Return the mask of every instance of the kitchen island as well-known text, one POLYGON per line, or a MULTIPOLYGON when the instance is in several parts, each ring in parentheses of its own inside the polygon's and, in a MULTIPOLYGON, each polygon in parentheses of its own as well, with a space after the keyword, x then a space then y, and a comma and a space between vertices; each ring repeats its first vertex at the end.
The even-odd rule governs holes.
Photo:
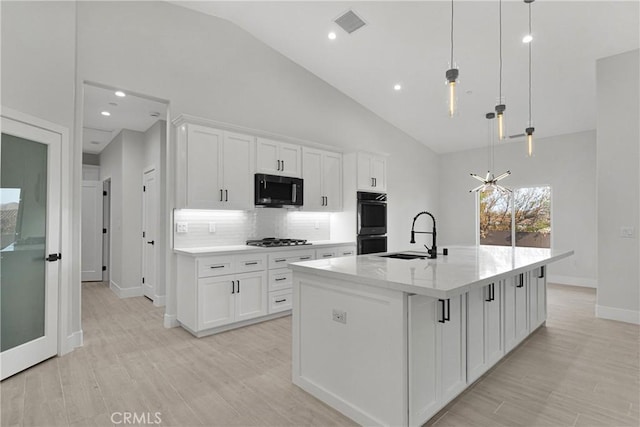
POLYGON ((546 265, 571 255, 573 251, 485 246, 449 247, 449 255, 430 260, 424 252, 424 258, 402 259, 371 255, 304 262, 289 264, 293 271, 293 339, 292 380, 298 386, 363 425, 422 425, 546 321, 546 265))

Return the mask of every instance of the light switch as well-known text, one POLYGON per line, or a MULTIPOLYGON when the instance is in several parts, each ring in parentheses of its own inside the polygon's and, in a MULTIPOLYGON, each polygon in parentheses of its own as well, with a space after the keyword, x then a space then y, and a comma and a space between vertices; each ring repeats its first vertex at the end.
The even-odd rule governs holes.
POLYGON ((187 233, 188 231, 188 223, 186 222, 177 222, 176 225, 176 232, 179 233, 187 233))
POLYGON ((634 227, 624 226, 620 228, 620 237, 623 238, 634 238, 635 234, 635 230, 634 227))

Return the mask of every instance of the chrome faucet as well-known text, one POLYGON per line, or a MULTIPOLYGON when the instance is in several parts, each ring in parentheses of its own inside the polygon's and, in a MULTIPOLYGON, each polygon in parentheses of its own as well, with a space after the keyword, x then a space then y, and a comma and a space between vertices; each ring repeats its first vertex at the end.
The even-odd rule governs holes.
POLYGON ((437 258, 436 233, 436 223, 435 218, 430 212, 424 211, 419 213, 414 217, 411 232, 411 238, 410 243, 415 244, 415 233, 424 234, 432 234, 432 245, 430 249, 426 244, 424 245, 427 250, 430 259, 434 259, 437 258), (433 227, 431 232, 421 231, 415 231, 414 229, 416 220, 423 214, 429 215, 433 222, 433 227))

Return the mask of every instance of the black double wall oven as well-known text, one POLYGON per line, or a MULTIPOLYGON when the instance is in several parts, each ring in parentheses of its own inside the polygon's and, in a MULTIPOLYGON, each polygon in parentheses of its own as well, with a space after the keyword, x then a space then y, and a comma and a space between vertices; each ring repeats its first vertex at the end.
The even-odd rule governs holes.
POLYGON ((357 192, 357 248, 358 254, 364 254, 386 252, 387 248, 387 198, 386 193, 357 192))

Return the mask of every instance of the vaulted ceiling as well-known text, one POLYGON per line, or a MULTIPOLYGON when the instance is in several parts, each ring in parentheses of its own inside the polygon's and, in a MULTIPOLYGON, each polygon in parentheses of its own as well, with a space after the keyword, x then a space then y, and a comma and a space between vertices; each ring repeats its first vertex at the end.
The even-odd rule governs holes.
MULTIPOLYGON (((179 2, 175 4, 229 20, 435 151, 441 153, 486 146, 487 140, 485 113, 494 109, 498 96, 499 1, 456 1, 454 5, 454 56, 460 70, 459 99, 459 115, 453 118, 447 116, 445 74, 449 62, 451 5, 450 1, 411 1, 339 2, 335 1, 179 2), (349 35, 333 22, 348 10, 353 10, 366 22, 366 26, 349 35), (326 36, 332 30, 338 35, 334 41, 326 36), (394 91, 394 84, 402 84, 402 90, 394 91)), ((533 117, 537 138, 592 129, 596 128, 596 59, 639 48, 639 1, 565 1, 537 0, 532 5, 533 31, 533 117)), ((503 42, 503 95, 506 99, 507 135, 523 134, 528 120, 528 46, 521 41, 528 29, 528 7, 522 0, 506 1, 502 4, 503 42)), ((522 142, 524 138, 513 138, 510 143, 522 142)))

